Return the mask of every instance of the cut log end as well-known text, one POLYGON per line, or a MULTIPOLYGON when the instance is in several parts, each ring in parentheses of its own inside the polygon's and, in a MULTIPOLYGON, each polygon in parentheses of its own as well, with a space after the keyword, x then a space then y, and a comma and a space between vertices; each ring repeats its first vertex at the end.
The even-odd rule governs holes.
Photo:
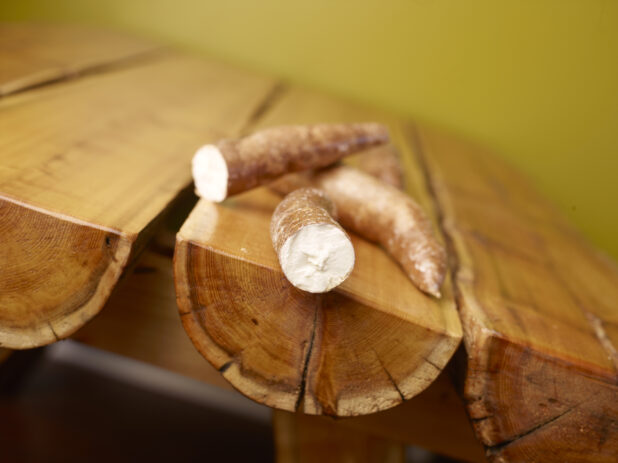
POLYGON ((205 145, 197 151, 192 161, 192 171, 197 195, 210 201, 217 202, 223 201, 227 196, 229 174, 226 162, 220 150, 214 145, 205 145))
POLYGON ((200 201, 177 235, 174 264, 177 299, 183 325, 196 348, 238 390, 257 402, 284 410, 342 417, 368 414, 391 408, 420 393, 437 377, 459 344, 461 333, 448 283, 444 288, 445 297, 439 301, 425 296, 412 285, 396 263, 376 247, 353 236, 356 267, 340 287, 323 294, 316 294, 295 288, 282 272, 268 227, 279 198, 262 189, 235 200, 232 208, 200 201), (205 234, 205 216, 211 225, 205 234))
POLYGON ((0 346, 16 349, 27 349, 49 344, 69 336, 95 316, 102 308, 128 260, 132 244, 130 239, 117 233, 62 216, 57 216, 25 207, 20 204, 0 199, 0 241, 9 244, 0 248, 0 346))
POLYGON ((354 266, 355 257, 353 247, 349 238, 341 228, 331 224, 311 224, 302 228, 287 239, 279 251, 279 258, 282 269, 287 279, 298 288, 311 293, 321 293, 329 291, 343 282, 350 274, 354 266))

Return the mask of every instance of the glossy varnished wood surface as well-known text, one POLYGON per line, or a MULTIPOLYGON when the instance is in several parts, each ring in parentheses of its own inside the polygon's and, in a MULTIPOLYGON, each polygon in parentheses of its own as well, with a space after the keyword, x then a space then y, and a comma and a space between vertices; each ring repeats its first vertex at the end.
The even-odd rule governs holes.
POLYGON ((618 357, 616 351, 618 328, 618 272, 616 264, 590 247, 522 177, 480 147, 422 126, 418 131, 420 149, 442 217, 442 223, 450 244, 460 313, 464 329, 468 359, 465 395, 469 412, 477 432, 494 461, 614 461, 618 452, 618 357))
MULTIPOLYGON (((190 184, 190 160, 197 146, 223 136, 232 136, 240 131, 274 86, 272 79, 239 71, 228 66, 174 53, 160 53, 146 58, 124 59, 122 65, 62 81, 54 81, 0 99, 0 157, 0 208, 3 220, 0 225, 0 346, 15 348, 35 347, 66 337, 82 326, 100 310, 126 265, 141 248, 152 233, 160 216, 190 184)), ((135 55, 135 46, 111 39, 107 56, 121 56, 120 50, 135 55)), ((68 45, 60 40, 58 55, 68 56, 67 63, 82 53, 64 50, 79 41, 74 36, 68 45)), ((41 41, 35 30, 27 29, 24 34, 33 45, 41 41)), ((102 57, 105 45, 93 39, 102 57)), ((81 40, 88 42, 92 37, 86 32, 81 40)))
MULTIPOLYGON (((461 332, 449 281, 444 286, 442 300, 426 296, 410 282, 395 261, 376 246, 352 235, 356 256, 355 268, 348 280, 332 292, 322 296, 305 293, 292 287, 281 271, 269 237, 270 216, 280 198, 264 189, 240 195, 219 206, 200 200, 178 234, 175 260, 177 293, 184 326, 197 348, 239 390, 255 400, 283 410, 301 410, 307 413, 348 416, 372 413, 392 407, 418 394, 436 378, 459 344, 461 332)), ((396 118, 300 88, 282 89, 250 129, 286 124, 343 121, 379 121, 390 125, 393 142, 402 153, 411 193, 432 212, 431 201, 411 152, 414 148, 402 131, 402 125, 396 118)))

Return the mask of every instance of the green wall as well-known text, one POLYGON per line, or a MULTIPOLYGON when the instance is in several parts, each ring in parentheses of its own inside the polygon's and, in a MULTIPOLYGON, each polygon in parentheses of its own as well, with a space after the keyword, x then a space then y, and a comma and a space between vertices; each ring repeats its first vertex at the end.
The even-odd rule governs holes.
POLYGON ((479 139, 529 174, 537 184, 599 246, 618 259, 618 51, 618 2, 611 0, 403 0, 309 1, 279 0, 175 1, 119 0, 94 1, 84 0, 22 0, 5 3, 0 9, 1 19, 42 19, 94 23, 126 29, 269 71, 296 81, 331 90, 424 119, 479 139))

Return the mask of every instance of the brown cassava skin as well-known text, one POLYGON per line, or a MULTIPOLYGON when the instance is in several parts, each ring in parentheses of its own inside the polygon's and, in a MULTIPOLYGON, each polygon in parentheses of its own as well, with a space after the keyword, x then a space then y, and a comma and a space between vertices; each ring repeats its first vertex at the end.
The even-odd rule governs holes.
POLYGON ((334 218, 336 212, 335 207, 332 202, 324 192, 315 188, 303 188, 297 189, 286 196, 279 204, 275 210, 272 217, 270 231, 274 249, 278 255, 283 244, 292 236, 306 226, 316 224, 331 224, 344 231, 334 218))
POLYGON ((356 155, 356 167, 374 177, 400 190, 405 189, 403 170, 401 164, 399 152, 394 145, 388 144, 360 153, 356 155))
POLYGON ((228 167, 228 183, 227 197, 269 182, 286 173, 327 166, 348 155, 388 142, 389 138, 387 127, 377 123, 355 123, 353 124, 323 124, 296 126, 284 126, 266 129, 237 140, 223 140, 216 144, 228 167))
POLYGON ((434 235, 431 224, 423 210, 413 199, 403 192, 357 169, 346 166, 336 166, 314 173, 290 174, 271 184, 272 189, 281 194, 285 194, 296 189, 311 185, 321 189, 331 198, 337 209, 339 222, 346 228, 369 240, 379 243, 402 267, 412 282, 421 290, 436 297, 440 297, 440 288, 445 276, 447 264, 445 249, 434 235))

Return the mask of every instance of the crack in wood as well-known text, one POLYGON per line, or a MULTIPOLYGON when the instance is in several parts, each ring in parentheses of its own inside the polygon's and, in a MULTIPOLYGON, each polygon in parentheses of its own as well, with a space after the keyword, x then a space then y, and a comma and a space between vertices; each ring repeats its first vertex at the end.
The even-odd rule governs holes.
POLYGON ((423 356, 423 359, 430 365, 440 372, 444 369, 442 368, 436 364, 432 361, 427 358, 428 357, 423 356))
POLYGON ((375 349, 372 349, 379 363, 392 384, 399 395, 401 399, 402 402, 406 400, 404 395, 400 389, 398 385, 392 376, 389 370, 387 369, 382 360, 375 349))
POLYGON ((165 51, 162 47, 149 50, 142 51, 118 58, 116 58, 112 61, 92 65, 86 68, 73 70, 69 69, 57 76, 50 77, 46 80, 22 86, 15 90, 2 93, 0 90, 0 100, 22 93, 53 85, 62 84, 69 81, 81 79, 92 76, 111 73, 119 70, 128 69, 139 66, 143 63, 160 57, 165 55, 165 51))
POLYGON ((56 341, 60 341, 61 339, 56 332, 53 327, 53 326, 49 320, 47 323, 50 329, 56 340, 56 341))
POLYGON ((475 423, 479 423, 486 420, 493 418, 494 418, 494 415, 490 414, 491 415, 487 415, 479 417, 471 417, 469 418, 470 422, 475 423))
POLYGON ((123 57, 115 58, 114 61, 91 65, 90 67, 74 70, 68 69, 58 76, 50 77, 46 80, 22 86, 11 91, 2 92, 0 89, 0 100, 22 93, 42 88, 88 77, 110 73, 119 70, 128 69, 139 66, 144 62, 164 56, 164 48, 156 48, 145 51, 137 52, 123 57))
POLYGON ((234 362, 235 361, 231 360, 222 365, 218 370, 221 374, 224 374, 226 371, 234 362))
POLYGON ((487 453, 491 455, 501 452, 501 450, 517 441, 538 431, 550 425, 563 417, 567 415, 577 408, 580 404, 580 402, 557 415, 539 424, 534 426, 528 430, 524 432, 520 433, 509 439, 494 445, 486 446, 487 453))
MULTIPOLYGON (((454 237, 452 236, 446 223, 446 217, 441 204, 434 184, 435 180, 431 172, 426 158, 426 154, 417 127, 411 123, 407 127, 407 134, 413 149, 412 150, 419 166, 427 188, 428 195, 432 203, 434 212, 437 219, 437 225, 444 239, 448 257, 447 261, 452 280, 453 296, 456 309, 461 318, 463 303, 463 296, 459 284, 461 265, 458 253, 456 249, 454 237)), ((463 399, 467 405, 468 413, 475 404, 479 404, 486 414, 480 421, 487 421, 491 426, 493 415, 489 413, 485 396, 476 394, 472 396, 464 396, 463 399)), ((472 365, 468 364, 468 373, 473 370, 472 365)), ((479 436, 475 425, 475 433, 479 436)), ((462 324, 465 329, 465 324, 462 319, 462 324)), ((482 387, 485 389, 486 385, 482 387)))
POLYGON ((275 83, 275 84, 265 96, 263 100, 258 104, 248 118, 240 131, 240 135, 247 135, 259 121, 275 104, 287 90, 287 85, 280 81, 275 83))
POLYGON ((317 326, 318 311, 321 309, 322 303, 322 297, 319 298, 320 303, 319 303, 318 307, 315 307, 312 329, 307 350, 304 361, 302 372, 301 380, 299 388, 299 392, 294 408, 295 412, 299 410, 304 398, 306 389, 306 382, 309 364, 313 348, 317 326))
POLYGON ((423 148, 417 128, 412 122, 407 125, 407 135, 412 147, 412 151, 418 163, 423 179, 424 177, 427 192, 433 206, 434 213, 437 219, 437 225, 444 240, 447 251, 448 265, 453 281, 453 291, 455 304, 458 311, 460 311, 462 298, 457 284, 456 284, 460 267, 459 259, 456 250, 453 238, 447 230, 445 223, 445 216, 440 204, 434 185, 434 181, 426 160, 426 155, 423 148))

